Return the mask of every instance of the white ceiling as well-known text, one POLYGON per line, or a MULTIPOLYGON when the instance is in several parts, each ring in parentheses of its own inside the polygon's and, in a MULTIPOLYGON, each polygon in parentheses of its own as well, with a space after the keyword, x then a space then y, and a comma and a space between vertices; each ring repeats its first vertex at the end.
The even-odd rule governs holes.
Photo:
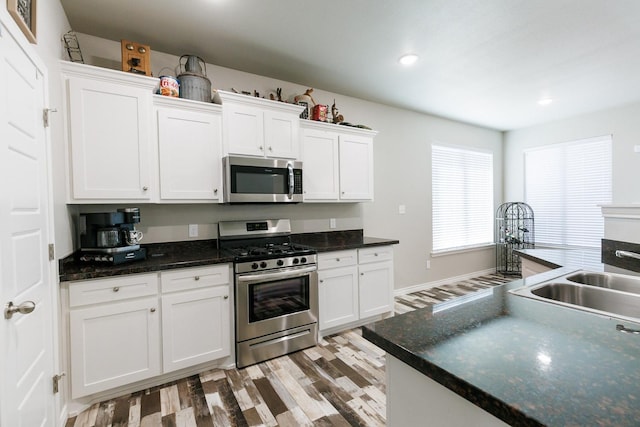
POLYGON ((150 45, 152 50, 178 55, 195 53, 209 63, 360 98, 502 130, 516 129, 544 122, 640 101, 640 0, 229 0, 61 0, 73 30, 112 40, 127 39, 150 45), (406 51, 420 55, 419 61, 411 68, 401 67, 396 60, 406 51), (551 97, 555 102, 543 108, 536 103, 543 97, 551 97))

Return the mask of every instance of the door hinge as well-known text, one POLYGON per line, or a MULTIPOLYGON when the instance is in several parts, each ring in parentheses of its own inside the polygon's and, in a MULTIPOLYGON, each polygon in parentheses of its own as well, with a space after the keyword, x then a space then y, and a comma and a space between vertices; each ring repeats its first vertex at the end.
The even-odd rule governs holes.
POLYGON ((48 245, 48 249, 49 261, 53 261, 55 258, 55 247, 53 243, 52 243, 48 245))
POLYGON ((55 394, 59 392, 59 384, 60 380, 67 374, 64 372, 62 372, 62 373, 54 375, 52 378, 53 392, 53 394, 55 394))
POLYGON ((43 121, 44 127, 49 127, 49 113, 52 112, 57 112, 57 109, 44 108, 43 111, 43 121))

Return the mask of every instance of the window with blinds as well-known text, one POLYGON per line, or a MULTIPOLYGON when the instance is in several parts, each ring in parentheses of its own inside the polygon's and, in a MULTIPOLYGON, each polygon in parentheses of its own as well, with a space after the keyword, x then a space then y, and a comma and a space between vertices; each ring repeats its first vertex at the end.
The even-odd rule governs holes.
POLYGON ((541 147, 525 151, 525 200, 533 209, 535 220, 536 244, 585 247, 600 247, 604 232, 604 221, 599 205, 611 203, 612 199, 612 136, 598 137, 541 147))
POLYGON ((434 253, 484 246, 493 242, 493 154, 489 152, 438 145, 432 145, 432 215, 433 249, 434 253))

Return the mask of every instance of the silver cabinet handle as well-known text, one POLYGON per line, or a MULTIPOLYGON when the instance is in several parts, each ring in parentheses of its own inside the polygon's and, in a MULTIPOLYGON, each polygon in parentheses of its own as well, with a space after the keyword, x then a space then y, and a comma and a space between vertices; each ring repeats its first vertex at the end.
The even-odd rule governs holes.
POLYGON ((154 313, 156 310, 156 308, 151 308, 150 311, 152 313, 154 313))
POLYGON ((259 146, 259 150, 262 151, 263 151, 263 146, 259 146))
POLYGON ((374 253, 374 256, 377 257, 378 255, 378 253, 374 253))
POLYGON ((113 290, 113 292, 118 292, 119 291, 119 287, 114 287, 113 290))
POLYGON ((359 274, 362 276, 364 276, 364 273, 362 272, 359 274))
POLYGON ((32 301, 26 301, 16 306, 10 301, 5 305, 4 314, 5 319, 12 319, 13 314, 17 313, 24 314, 28 314, 34 311, 35 307, 35 303, 32 301))
POLYGON ((228 294, 227 296, 226 294, 223 298, 226 300, 229 298, 228 294))
POLYGON ((143 191, 147 191, 148 190, 148 186, 144 186, 142 187, 143 191))
POLYGON ((217 194, 218 193, 218 189, 216 189, 218 188, 214 189, 214 194, 217 194))
POLYGON ((269 145, 268 149, 271 153, 273 150, 274 149, 270 146, 269 145))
POLYGON ((321 280, 318 282, 323 283, 324 283, 324 280, 321 280))
POLYGON ((199 276, 195 276, 194 279, 194 280, 199 281, 200 279, 200 277, 199 276))
POLYGON ((336 258, 336 262, 340 262, 340 258, 336 258))

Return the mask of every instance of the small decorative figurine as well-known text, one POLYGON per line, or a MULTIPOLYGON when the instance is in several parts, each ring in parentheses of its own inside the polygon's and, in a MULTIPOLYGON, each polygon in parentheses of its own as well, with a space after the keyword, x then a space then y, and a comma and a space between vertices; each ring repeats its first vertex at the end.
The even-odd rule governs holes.
POLYGON ((336 105, 335 100, 335 98, 331 108, 331 114, 333 118, 333 123, 336 124, 340 123, 344 121, 344 119, 343 115, 339 114, 336 105))
POLYGON ((310 88, 305 91, 305 93, 300 95, 296 95, 293 99, 293 103, 305 102, 310 105, 316 105, 316 103, 311 94, 313 92, 313 88, 310 88))

